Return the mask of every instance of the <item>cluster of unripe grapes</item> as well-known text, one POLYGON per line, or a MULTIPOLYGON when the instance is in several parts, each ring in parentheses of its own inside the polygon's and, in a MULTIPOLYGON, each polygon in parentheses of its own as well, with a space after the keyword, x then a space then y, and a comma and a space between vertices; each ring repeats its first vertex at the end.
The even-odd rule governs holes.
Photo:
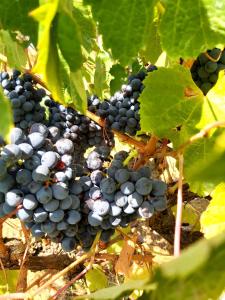
MULTIPOLYGON (((21 74, 17 71, 13 71, 11 78, 7 72, 2 72, 0 76, 5 95, 7 95, 12 105, 15 127, 11 132, 9 145, 2 141, 0 151, 0 218, 14 212, 36 238, 46 237, 61 244, 64 251, 72 251, 79 243, 85 250, 90 248, 97 233, 101 231, 100 239, 105 243, 109 241, 117 226, 126 227, 130 222, 139 218, 149 219, 156 212, 166 209, 166 184, 159 180, 151 179, 151 169, 145 166, 135 171, 128 166, 124 164, 128 156, 128 152, 120 151, 112 158, 111 153, 114 142, 113 134, 110 130, 112 124, 118 123, 120 119, 109 124, 109 116, 105 115, 108 125, 107 140, 102 129, 98 124, 71 108, 67 108, 56 103, 46 95, 45 90, 37 88, 35 81, 30 74, 21 74), (80 152, 81 156, 91 146, 95 146, 82 163, 75 153, 80 152)), ((123 92, 118 92, 116 97, 108 104, 111 110, 113 106, 120 111, 124 107, 123 117, 126 109, 126 125, 123 131, 121 127, 115 128, 133 135, 139 129, 137 99, 143 87, 144 72, 140 72, 137 76, 130 77, 128 84, 122 87, 123 92), (133 119, 137 121, 134 126, 130 126, 133 119), (125 107, 125 102, 130 106, 125 107)), ((92 97, 90 101, 92 110, 102 117, 101 112, 106 102, 98 103, 93 103, 98 97, 92 97)))

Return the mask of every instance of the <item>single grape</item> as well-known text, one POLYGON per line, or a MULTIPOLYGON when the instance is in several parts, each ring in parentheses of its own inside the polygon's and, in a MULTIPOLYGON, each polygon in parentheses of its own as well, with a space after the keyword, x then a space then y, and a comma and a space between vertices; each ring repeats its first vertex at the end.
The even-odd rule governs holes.
POLYGON ((135 186, 136 190, 139 194, 144 196, 149 195, 152 189, 152 181, 150 179, 144 177, 140 178, 136 183, 135 186))
POLYGON ((33 153, 33 149, 31 145, 27 143, 22 143, 18 145, 21 151, 21 158, 25 160, 26 160, 32 157, 33 153))
POLYGON ((87 191, 92 187, 92 183, 90 177, 88 176, 84 176, 80 177, 80 180, 79 180, 82 186, 83 191, 87 191))
POLYGON ((35 194, 41 189, 42 185, 41 183, 38 183, 34 181, 32 181, 27 185, 29 186, 27 186, 30 192, 30 193, 35 194))
POLYGON ((18 145, 14 144, 9 144, 5 146, 4 146, 3 150, 2 148, 1 156, 5 161, 10 162, 18 161, 20 159, 21 155, 22 154, 20 149, 18 145))
POLYGON ((41 230, 45 233, 49 234, 54 232, 56 229, 56 224, 50 221, 45 221, 47 222, 41 223, 41 230))
POLYGON ((53 192, 52 194, 52 189, 49 187, 42 187, 36 194, 37 199, 39 203, 45 204, 48 203, 51 199, 52 201, 53 192))
POLYGON ((92 200, 96 200, 100 198, 101 198, 102 195, 101 192, 100 188, 96 186, 92 187, 89 191, 89 194, 90 198, 94 199, 92 200))
POLYGON ((58 223, 62 221, 64 217, 64 211, 62 209, 58 209, 54 211, 49 213, 49 219, 53 222, 58 223))
POLYGON ((37 155, 33 155, 30 159, 26 160, 25 159, 24 166, 25 168, 29 170, 33 170, 37 168, 41 163, 40 159, 37 155))
POLYGON ((166 209, 167 207, 167 200, 165 196, 160 196, 158 197, 157 197, 152 200, 152 204, 155 210, 158 211, 162 211, 166 209))
POLYGON ((49 168, 50 169, 54 168, 55 167, 57 163, 59 158, 56 152, 50 151, 48 151, 44 153, 41 158, 41 164, 49 168))
POLYGON ((68 213, 67 218, 67 222, 72 225, 74 225, 78 223, 81 219, 81 215, 78 211, 74 210, 69 210, 68 213))
POLYGON ((24 195, 22 191, 18 189, 13 189, 9 191, 8 191, 5 196, 5 200, 7 204, 13 207, 15 207, 22 203, 24 195))
POLYGON ((47 203, 46 202, 43 206, 46 211, 51 212, 52 212, 58 209, 59 207, 59 200, 53 199, 47 203))
POLYGON ((50 171, 48 167, 43 165, 38 166, 36 169, 33 170, 32 175, 32 179, 36 182, 44 182, 48 180, 49 175, 50 171))
POLYGON ((148 201, 144 201, 140 207, 139 206, 138 212, 140 216, 140 217, 145 218, 145 219, 150 218, 152 217, 154 213, 154 209, 153 205, 149 202, 148 201))
POLYGON ((65 236, 70 237, 74 237, 77 233, 78 229, 77 225, 73 225, 73 226, 70 225, 64 232, 65 236))
POLYGON ((215 62, 209 61, 205 64, 205 68, 206 72, 210 73, 214 73, 216 71, 217 67, 217 63, 215 62))
POLYGON ((128 203, 131 207, 136 208, 140 206, 142 204, 143 200, 143 196, 136 192, 133 193, 128 196, 128 203))
POLYGON ((32 180, 32 175, 31 171, 30 171, 26 169, 19 169, 16 174, 16 179, 17 183, 21 184, 22 185, 28 185, 32 180))
POLYGON ((20 144, 24 142, 26 138, 22 130, 22 129, 16 127, 12 129, 10 133, 10 138, 11 144, 20 144))
POLYGON ((6 162, 2 159, 0 159, 0 179, 2 179, 6 176, 7 172, 7 166, 6 162))
POLYGON ((23 222, 27 222, 32 220, 33 215, 33 211, 25 209, 26 208, 22 208, 18 210, 16 214, 19 219, 23 222))
POLYGON ((63 156, 62 154, 61 161, 68 167, 70 167, 72 165, 73 161, 73 159, 72 155, 68 154, 64 154, 63 156))
POLYGON ((114 233, 114 230, 112 229, 108 229, 110 230, 105 230, 101 232, 100 239, 102 242, 107 243, 109 242, 111 237, 114 233))
POLYGON ((31 145, 34 149, 38 149, 42 147, 43 146, 45 142, 45 138, 41 133, 37 132, 34 132, 28 135, 28 140, 31 145))
POLYGON ((62 248, 65 252, 69 252, 73 251, 76 245, 76 242, 75 238, 71 237, 66 237, 62 239, 61 244, 62 248))
POLYGON ((61 139, 57 141, 55 145, 56 148, 58 153, 63 155, 64 154, 68 154, 73 152, 74 151, 74 147, 72 141, 68 139, 61 139))
POLYGON ((135 189, 135 187, 133 183, 128 181, 124 183, 120 186, 120 188, 121 192, 125 195, 129 195, 133 193, 135 189))
POLYGON ((93 205, 93 211, 100 216, 104 216, 105 215, 109 212, 110 208, 110 206, 108 202, 106 201, 100 200, 96 200, 93 205))
POLYGON ((153 180, 152 183, 152 189, 151 194, 154 196, 163 196, 166 192, 167 188, 167 184, 165 182, 158 180, 153 180))
POLYGON ((37 132, 41 134, 46 138, 48 135, 49 131, 47 127, 48 126, 43 125, 45 124, 39 123, 34 123, 31 127, 29 132, 32 133, 37 132))
POLYGON ((98 214, 92 211, 88 214, 88 222, 91 226, 95 227, 101 225, 102 221, 103 221, 103 217, 98 215, 98 214))
POLYGON ((23 207, 28 210, 33 210, 38 206, 38 202, 35 197, 35 196, 31 194, 28 194, 24 196, 23 201, 23 207))
POLYGON ((31 232, 32 236, 36 238, 40 238, 44 236, 45 234, 41 229, 41 224, 34 224, 31 228, 31 232))
POLYGON ((72 199, 70 195, 69 194, 66 198, 60 201, 60 208, 64 210, 69 209, 72 205, 72 199))
POLYGON ((13 188, 15 181, 12 175, 7 174, 4 178, 0 180, 0 192, 5 194, 12 188, 13 188))
POLYGON ((124 207, 127 203, 128 199, 127 200, 127 196, 125 196, 122 192, 118 191, 115 195, 115 204, 120 207, 124 207))
POLYGON ((100 188, 103 193, 111 194, 115 192, 116 190, 116 186, 115 181, 111 178, 104 178, 100 183, 100 188))
POLYGON ((68 196, 69 192, 68 187, 65 183, 61 182, 58 182, 52 185, 52 190, 53 196, 55 199, 62 200, 66 198, 68 196))
POLYGON ((122 211, 122 208, 118 206, 114 203, 114 202, 110 204, 109 216, 110 215, 115 217, 120 215, 122 211))
POLYGON ((117 181, 117 182, 121 184, 124 183, 129 180, 130 176, 130 172, 126 169, 118 169, 115 173, 115 178, 117 181))
POLYGON ((66 222, 64 221, 60 221, 62 222, 56 223, 56 227, 58 231, 62 231, 67 229, 69 226, 70 225, 66 222))
POLYGON ((48 212, 46 212, 43 208, 39 207, 34 211, 33 218, 36 224, 37 223, 41 223, 45 221, 46 221, 46 220, 48 217, 48 212))
POLYGON ((135 211, 135 210, 131 205, 127 203, 125 207, 123 207, 124 214, 125 213, 129 215, 134 213, 135 211))
POLYGON ((72 193, 76 195, 80 195, 78 194, 82 193, 83 189, 81 183, 77 180, 73 182, 70 188, 71 193, 72 193))
POLYGON ((121 217, 119 216, 110 216, 109 221, 111 225, 115 227, 119 226, 119 225, 121 221, 121 217))

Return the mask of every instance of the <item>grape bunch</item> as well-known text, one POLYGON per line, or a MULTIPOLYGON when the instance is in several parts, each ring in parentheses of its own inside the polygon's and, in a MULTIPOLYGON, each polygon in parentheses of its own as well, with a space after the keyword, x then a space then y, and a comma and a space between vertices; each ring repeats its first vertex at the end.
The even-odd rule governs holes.
POLYGON ((15 126, 20 128, 24 130, 28 130, 28 128, 32 126, 33 123, 37 122, 46 123, 45 109, 40 103, 46 94, 45 90, 41 88, 37 88, 33 79, 32 75, 27 73, 21 75, 20 71, 16 70, 13 70, 11 77, 8 72, 1 72, 0 75, 1 86, 2 86, 4 90, 4 94, 9 98, 12 107, 15 126))
POLYGON ((46 99, 45 103, 49 108, 49 125, 59 128, 62 136, 69 139, 73 141, 73 143, 81 148, 86 149, 91 146, 102 145, 109 144, 107 145, 114 146, 114 141, 113 134, 108 131, 103 132, 103 129, 96 123, 88 117, 79 113, 75 110, 69 107, 67 109, 65 106, 57 104, 57 103, 50 99, 46 99))
POLYGON ((111 163, 110 167, 104 168, 104 164, 107 160, 110 161, 109 154, 107 155, 106 150, 103 155, 99 149, 96 149, 88 155, 86 163, 90 171, 90 175, 82 176, 74 182, 71 188, 72 193, 76 194, 81 199, 81 210, 83 214, 82 220, 86 220, 86 234, 83 242, 82 235, 79 239, 83 247, 86 248, 91 245, 91 242, 98 231, 102 230, 100 239, 104 242, 108 242, 115 229, 117 226, 126 227, 133 220, 140 218, 146 219, 151 218, 155 211, 161 211, 165 210, 167 205, 166 194, 167 186, 163 181, 150 179, 151 171, 150 167, 143 167, 135 171, 123 165, 123 161, 128 157, 128 152, 122 151, 117 153, 111 163), (88 240, 90 244, 87 245, 87 233, 89 236, 88 240))
POLYGON ((29 228, 34 237, 41 237, 48 235, 49 238, 61 241, 63 250, 68 250, 68 243, 74 248, 76 241, 74 237, 77 231, 77 223, 81 220, 81 215, 79 211, 80 205, 80 200, 75 194, 71 193, 69 186, 76 176, 73 167, 73 156, 74 146, 71 140, 59 137, 55 140, 55 131, 53 135, 51 129, 40 123, 34 123, 31 127, 27 136, 20 128, 14 128, 11 133, 11 143, 3 147, 1 151, 0 162, 0 193, 1 197, 0 212, 0 217, 10 213, 17 208, 17 217, 29 228))
POLYGON ((207 94, 210 89, 214 86, 217 81, 219 72, 220 71, 225 69, 225 50, 221 51, 221 50, 217 48, 213 48, 212 50, 207 50, 207 52, 205 53, 201 53, 193 64, 191 68, 191 74, 193 79, 197 86, 201 89, 205 96, 207 94))
MULTIPOLYGON (((130 75, 127 84, 122 85, 121 91, 117 91, 109 100, 105 100, 102 102, 95 96, 90 97, 88 101, 88 109, 102 118, 106 120, 106 127, 129 135, 134 136, 140 129, 140 118, 139 111, 140 105, 138 101, 140 94, 144 88, 144 86, 142 82, 147 75, 146 71, 142 70, 135 75, 130 75)), ((147 72, 151 72, 158 69, 152 65, 151 65, 147 68, 147 72)))

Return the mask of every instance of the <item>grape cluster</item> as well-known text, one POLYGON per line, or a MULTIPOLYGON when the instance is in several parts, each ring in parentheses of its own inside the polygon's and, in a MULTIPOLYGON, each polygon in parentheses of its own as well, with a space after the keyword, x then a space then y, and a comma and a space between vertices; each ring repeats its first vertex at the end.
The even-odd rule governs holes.
POLYGON ((166 209, 166 192, 167 186, 163 181, 150 179, 151 171, 150 167, 143 167, 135 171, 123 165, 123 162, 129 154, 124 151, 120 151, 115 155, 109 168, 104 168, 104 163, 110 160, 109 155, 105 150, 104 154, 100 149, 96 149, 88 155, 86 163, 90 171, 90 175, 82 176, 75 181, 71 187, 71 191, 80 197, 81 201, 81 210, 83 214, 82 220, 86 220, 86 233, 83 241, 82 236, 79 239, 84 248, 90 246, 97 232, 102 229, 101 238, 102 242, 108 242, 115 229, 117 226, 126 227, 133 220, 140 218, 151 218, 155 211, 162 211, 166 209))
MULTIPOLYGON (((122 85, 121 91, 117 91, 109 100, 105 100, 102 102, 95 96, 90 97, 88 103, 88 107, 89 111, 95 113, 102 118, 106 120, 106 127, 114 130, 134 136, 140 129, 140 119, 139 110, 140 106, 138 100, 140 94, 144 88, 144 86, 142 82, 147 75, 146 71, 142 70, 135 75, 130 75, 127 84, 122 85)), ((151 65, 147 68, 147 72, 151 72, 157 69, 157 67, 151 65)))
POLYGON ((201 89, 204 94, 206 95, 210 89, 214 86, 217 81, 219 71, 224 70, 225 68, 225 50, 221 51, 221 50, 217 48, 213 48, 212 50, 209 50, 205 53, 201 53, 193 64, 191 68, 191 71, 192 77, 197 86, 201 89))
POLYGON ((50 99, 46 99, 45 103, 49 108, 49 125, 60 129, 60 134, 65 138, 67 138, 73 141, 74 145, 77 145, 81 148, 86 149, 91 146, 102 145, 106 144, 112 146, 114 145, 114 141, 113 134, 108 131, 103 132, 103 129, 96 123, 88 117, 79 113, 75 110, 71 108, 66 108, 65 106, 57 104, 57 103, 50 99))
POLYGON ((1 197, 0 212, 0 218, 13 211, 17 207, 17 217, 27 225, 34 237, 42 237, 47 235, 51 238, 58 239, 61 241, 63 249, 68 250, 68 243, 74 247, 76 242, 74 238, 77 231, 77 223, 81 220, 81 215, 79 211, 80 205, 80 199, 72 193, 69 187, 75 176, 73 166, 73 156, 74 146, 71 140, 63 138, 55 139, 52 135, 51 129, 40 123, 34 123, 31 127, 28 135, 25 135, 23 131, 19 128, 14 128, 11 133, 11 143, 2 148, 0 160, 0 193, 1 197))
POLYGON ((28 129, 33 123, 37 122, 46 123, 45 109, 40 103, 42 99, 46 94, 44 89, 36 87, 32 75, 27 73, 21 75, 20 71, 14 70, 10 76, 8 72, 1 72, 0 75, 1 86, 2 86, 4 90, 4 94, 9 98, 12 106, 13 111, 13 115, 15 126, 20 128, 24 130, 28 130, 28 129))

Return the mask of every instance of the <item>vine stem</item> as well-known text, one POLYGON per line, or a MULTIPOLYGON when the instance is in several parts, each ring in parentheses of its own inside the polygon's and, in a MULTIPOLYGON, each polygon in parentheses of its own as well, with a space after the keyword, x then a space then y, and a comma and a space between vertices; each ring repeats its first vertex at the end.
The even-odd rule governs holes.
POLYGON ((180 146, 177 151, 177 152, 181 152, 188 146, 197 140, 201 138, 207 137, 209 133, 212 129, 223 127, 225 127, 225 121, 217 121, 212 123, 211 123, 207 125, 201 130, 196 134, 191 137, 191 138, 181 145, 180 146))
POLYGON ((174 245, 174 256, 177 257, 180 255, 180 249, 181 231, 182 213, 183 196, 182 195, 183 185, 182 187, 183 179, 183 153, 179 153, 178 155, 179 167, 179 178, 178 183, 177 202, 177 206, 176 219, 175 226, 174 245))

